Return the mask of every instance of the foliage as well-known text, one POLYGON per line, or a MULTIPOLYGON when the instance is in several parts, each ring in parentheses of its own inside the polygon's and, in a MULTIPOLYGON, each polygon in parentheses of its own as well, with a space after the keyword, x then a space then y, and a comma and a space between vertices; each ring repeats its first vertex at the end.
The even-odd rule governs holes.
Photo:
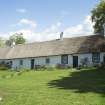
POLYGON ((5 64, 0 64, 0 70, 8 70, 9 68, 9 66, 5 64))
POLYGON ((98 66, 98 69, 102 69, 105 70, 105 63, 103 62, 102 61, 101 65, 98 66))
POLYGON ((56 70, 55 66, 47 65, 49 66, 45 66, 45 70, 52 71, 52 70, 56 70))
POLYGON ((94 32, 97 33, 102 33, 102 35, 104 31, 103 30, 103 25, 105 22, 105 1, 103 0, 101 0, 99 4, 92 10, 92 14, 91 19, 92 17, 92 22, 96 23, 94 25, 94 32))
POLYGON ((26 41, 26 39, 24 38, 22 33, 16 33, 8 38, 10 39, 6 41, 6 45, 11 46, 13 43, 14 41, 16 45, 19 44, 24 44, 26 41))
POLYGON ((4 47, 5 45, 5 38, 4 40, 1 36, 0 39, 0 47, 4 47))
POLYGON ((68 69, 73 68, 71 66, 64 64, 57 64, 56 67, 58 69, 68 69))
POLYGON ((41 71, 47 70, 51 70, 49 71, 54 70, 56 69, 55 66, 47 65, 35 65, 34 71, 35 70, 43 70, 41 71))

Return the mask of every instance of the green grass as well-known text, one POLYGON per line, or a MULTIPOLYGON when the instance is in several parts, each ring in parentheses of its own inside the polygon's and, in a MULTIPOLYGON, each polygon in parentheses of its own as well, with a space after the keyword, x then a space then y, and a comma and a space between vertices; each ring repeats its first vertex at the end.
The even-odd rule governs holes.
POLYGON ((22 72, 21 74, 15 73, 17 72, 4 71, 0 71, 0 97, 3 97, 3 101, 0 102, 0 105, 105 105, 105 71, 103 70, 90 69, 86 69, 84 70, 64 70, 44 71, 32 71, 22 72))

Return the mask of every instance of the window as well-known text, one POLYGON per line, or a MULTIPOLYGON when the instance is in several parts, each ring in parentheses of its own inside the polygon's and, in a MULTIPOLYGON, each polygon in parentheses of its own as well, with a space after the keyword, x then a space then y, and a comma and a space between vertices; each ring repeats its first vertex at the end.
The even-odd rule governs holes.
POLYGON ((99 63, 100 61, 100 53, 93 53, 92 55, 92 59, 93 63, 99 63))
POLYGON ((62 55, 61 58, 61 63, 64 64, 68 64, 68 55, 62 55))
POLYGON ((50 63, 50 59, 48 58, 46 58, 46 64, 49 64, 50 63))
POLYGON ((23 60, 20 60, 20 65, 23 65, 23 60))

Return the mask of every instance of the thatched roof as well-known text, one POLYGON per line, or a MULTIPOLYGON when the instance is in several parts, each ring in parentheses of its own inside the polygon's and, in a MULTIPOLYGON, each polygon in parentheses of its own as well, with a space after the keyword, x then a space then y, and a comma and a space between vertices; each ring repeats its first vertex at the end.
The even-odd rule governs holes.
POLYGON ((38 42, 27 44, 21 45, 17 45, 13 47, 0 48, 0 59, 6 59, 23 58, 35 57, 50 56, 56 55, 69 54, 73 54, 84 53, 101 52, 105 52, 105 38, 104 38, 100 35, 101 36, 97 35, 92 35, 94 36, 88 36, 72 38, 65 38, 62 40, 55 40, 42 42, 38 42))

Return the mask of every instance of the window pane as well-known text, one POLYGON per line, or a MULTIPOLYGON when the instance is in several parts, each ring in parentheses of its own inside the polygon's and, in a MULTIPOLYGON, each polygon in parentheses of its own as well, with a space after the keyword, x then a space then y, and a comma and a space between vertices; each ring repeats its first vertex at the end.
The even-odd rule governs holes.
POLYGON ((62 55, 61 58, 61 63, 64 64, 68 64, 68 55, 62 55))
POLYGON ((46 63, 49 64, 50 63, 50 59, 48 58, 46 58, 46 63))
POLYGON ((20 65, 23 65, 23 60, 20 60, 20 65))
POLYGON ((93 53, 92 55, 92 59, 93 63, 99 63, 100 61, 100 53, 93 53))

